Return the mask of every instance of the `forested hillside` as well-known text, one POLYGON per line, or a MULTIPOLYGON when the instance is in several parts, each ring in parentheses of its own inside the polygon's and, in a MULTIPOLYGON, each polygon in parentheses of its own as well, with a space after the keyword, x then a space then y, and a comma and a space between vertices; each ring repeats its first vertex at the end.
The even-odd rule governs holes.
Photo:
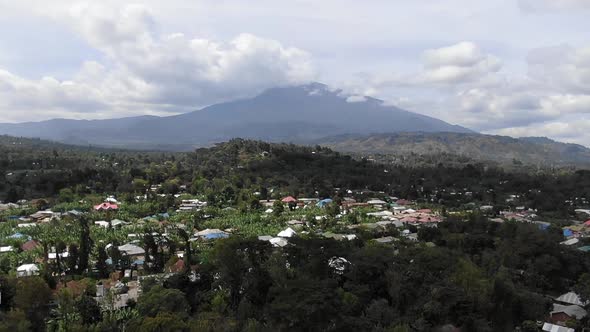
POLYGON ((85 149, 29 139, 13 139, 5 136, 0 147, 7 158, 0 160, 0 197, 13 201, 22 198, 53 197, 62 189, 69 188, 79 193, 133 193, 138 187, 161 184, 166 192, 172 193, 184 184, 193 193, 205 193, 214 201, 221 191, 227 190, 234 201, 246 203, 247 198, 239 196, 241 191, 265 193, 269 187, 284 194, 329 197, 335 190, 360 190, 377 191, 426 202, 433 201, 456 205, 472 201, 503 205, 508 194, 522 193, 524 202, 532 208, 544 208, 560 211, 574 208, 568 201, 590 196, 590 171, 511 172, 479 163, 460 164, 454 167, 442 166, 407 167, 403 165, 388 165, 366 160, 358 160, 323 147, 305 147, 288 144, 277 144, 237 139, 208 148, 189 153, 138 152, 85 149), (472 193, 469 197, 450 194, 465 191, 472 193))
POLYGON ((545 138, 536 137, 514 138, 505 136, 487 135, 472 133, 386 133, 369 135, 345 135, 323 138, 314 142, 346 153, 356 153, 365 155, 376 154, 386 157, 392 157, 395 162, 404 164, 408 166, 428 164, 439 160, 449 164, 456 164, 475 161, 495 164, 499 166, 517 167, 521 166, 550 167, 573 166, 584 168, 590 168, 590 149, 580 145, 561 143, 545 138))
MULTIPOLYGON (((554 297, 572 290, 590 300, 590 256, 583 249, 590 246, 590 227, 582 223, 576 209, 590 209, 590 171, 515 173, 477 163, 456 166, 408 167, 352 158, 326 148, 236 139, 189 153, 134 152, 75 147, 36 140, 4 137, 0 138, 1 162, 1 199, 12 203, 0 205, 0 331, 397 331, 507 331, 520 327, 529 332, 537 329, 536 321, 547 320, 554 297), (563 245, 564 240, 577 240, 576 246, 563 245), (565 233, 577 229, 577 237, 565 233)), ((568 322, 571 327, 590 326, 587 318, 568 322)))

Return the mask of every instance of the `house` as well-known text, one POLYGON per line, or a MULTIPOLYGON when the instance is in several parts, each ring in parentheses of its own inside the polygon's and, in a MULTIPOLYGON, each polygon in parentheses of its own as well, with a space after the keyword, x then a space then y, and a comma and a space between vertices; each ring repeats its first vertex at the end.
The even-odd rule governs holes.
POLYGON ((301 220, 289 220, 291 221, 287 221, 287 224, 291 226, 300 226, 305 225, 305 222, 301 220))
POLYGON ((367 205, 368 204, 374 207, 379 208, 380 208, 387 204, 388 203, 384 201, 379 199, 372 199, 368 201, 367 200, 367 205))
POLYGON ((118 247, 118 250, 122 253, 128 256, 141 256, 145 254, 145 250, 142 248, 136 245, 128 243, 128 244, 123 245, 118 247))
POLYGON ((281 202, 289 204, 290 203, 297 203, 297 199, 295 199, 295 198, 291 196, 288 196, 283 198, 282 197, 281 202))
POLYGON ((105 221, 95 221, 94 224, 104 228, 108 228, 110 224, 109 222, 105 221))
POLYGON ((168 267, 168 272, 173 273, 177 273, 183 271, 185 267, 184 261, 183 259, 179 259, 177 262, 168 267))
POLYGON ((274 237, 267 235, 261 235, 263 236, 258 236, 258 240, 263 241, 269 241, 274 237))
POLYGON ((565 237, 569 237, 574 236, 574 232, 570 229, 568 228, 564 228, 563 231, 563 236, 565 237))
POLYGON ((575 330, 574 329, 561 326, 552 324, 545 322, 542 327, 542 331, 551 332, 575 332, 575 330))
POLYGON ((585 302, 582 302, 578 294, 577 294, 573 292, 568 292, 556 298, 555 301, 568 305, 573 305, 584 306, 589 303, 585 302))
MULTIPOLYGON (((55 252, 51 252, 53 253, 48 253, 48 257, 46 257, 50 260, 54 260, 57 259, 57 253, 55 252)), ((60 259, 69 257, 69 252, 66 251, 59 254, 60 259)))
POLYGON ((114 203, 105 202, 94 206, 94 210, 99 211, 105 211, 118 210, 118 205, 114 203))
POLYGON ((553 309, 550 313, 550 322, 557 324, 563 324, 569 320, 573 319, 580 320, 587 316, 587 311, 579 305, 568 305, 554 304, 553 309))
POLYGON ((65 213, 65 215, 73 217, 79 217, 83 215, 85 213, 77 210, 70 210, 65 213))
POLYGON ((17 277, 24 277, 29 276, 38 275, 40 270, 39 269, 36 264, 24 264, 18 267, 17 268, 17 277))
POLYGON ((19 205, 14 203, 8 203, 6 204, 0 204, 0 211, 10 210, 11 209, 15 209, 19 208, 19 205))
POLYGON ((275 200, 259 200, 259 204, 260 202, 261 206, 266 207, 272 207, 274 204, 275 200))
POLYGON ((399 220, 403 223, 414 224, 418 223, 418 219, 415 217, 408 216, 403 218, 402 218, 399 220))
POLYGON ((288 240, 284 238, 280 237, 276 237, 269 240, 269 242, 275 247, 283 247, 287 245, 288 244, 288 240))
POLYGON ((316 203, 316 206, 322 208, 333 202, 333 200, 328 198, 326 199, 321 200, 316 203))
POLYGON ((14 250, 12 246, 0 246, 0 254, 3 253, 9 252, 13 252, 14 250))
POLYGON ((197 199, 189 199, 187 200, 182 200, 177 212, 188 211, 193 211, 198 210, 203 207, 207 206, 207 202, 204 202, 197 199))
POLYGON ((39 211, 31 215, 30 216, 31 219, 36 222, 49 218, 50 219, 57 215, 53 212, 49 210, 44 210, 46 211, 39 211))
POLYGON ((560 243, 560 244, 569 246, 574 245, 580 242, 578 238, 572 238, 565 241, 561 242, 560 243))
POLYGON ((21 245, 21 249, 24 251, 29 251, 33 250, 39 246, 40 245, 37 241, 33 240, 29 240, 21 245))
POLYGON ((278 237, 287 238, 288 238, 292 237, 296 235, 296 232, 290 227, 282 231, 277 234, 278 237))
POLYGON ((490 205, 482 205, 484 206, 480 206, 480 211, 487 212, 488 212, 492 211, 494 207, 490 205))
POLYGON ((371 212, 367 213, 367 216, 373 216, 381 218, 386 218, 391 217, 393 216, 393 212, 389 211, 380 211, 378 212, 371 212))
POLYGON ((112 196, 108 196, 105 200, 105 202, 110 203, 117 204, 119 203, 115 197, 111 195, 112 196))
POLYGON ((110 221, 110 225, 113 227, 117 227, 120 226, 125 225, 128 223, 122 220, 116 219, 114 219, 110 221))
POLYGON ((210 240, 229 237, 228 233, 218 229, 205 229, 205 230, 197 232, 195 236, 206 240, 210 240))
POLYGON ((389 236, 387 237, 378 238, 374 239, 375 242, 382 243, 382 244, 389 243, 393 242, 395 239, 394 237, 389 236))

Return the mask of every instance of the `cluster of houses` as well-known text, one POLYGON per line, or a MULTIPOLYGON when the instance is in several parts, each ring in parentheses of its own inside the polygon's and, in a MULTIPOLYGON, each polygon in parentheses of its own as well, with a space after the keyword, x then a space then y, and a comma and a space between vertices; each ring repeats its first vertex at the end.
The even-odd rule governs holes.
POLYGON ((551 312, 549 314, 548 321, 542 324, 542 331, 553 332, 575 332, 573 328, 568 327, 571 322, 580 321, 587 317, 588 314, 586 308, 590 303, 581 300, 579 295, 574 292, 568 292, 555 298, 551 312))
MULTIPOLYGON (((436 227, 444 218, 437 212, 430 209, 419 209, 414 202, 394 197, 373 198, 360 202, 351 197, 345 197, 340 201, 339 212, 335 221, 342 224, 342 229, 349 230, 341 233, 325 232, 317 233, 323 237, 341 241, 357 239, 357 229, 377 230, 374 234, 382 234, 392 228, 398 229, 399 237, 378 235, 371 241, 386 244, 402 240, 418 241, 416 230, 421 227, 436 227), (356 224, 345 224, 341 218, 357 211, 362 211, 365 217, 364 222, 356 224)), ((146 259, 146 251, 140 245, 141 234, 130 234, 128 242, 117 247, 120 253, 125 256, 131 265, 124 272, 124 277, 132 281, 131 286, 115 281, 101 284, 97 291, 97 299, 102 298, 108 289, 115 290, 117 306, 125 306, 127 300, 138 298, 138 273, 133 272, 143 269, 146 259)), ((587 315, 586 306, 575 293, 568 293, 556 298, 548 320, 541 328, 545 331, 569 332, 573 330, 564 327, 567 321, 584 319, 587 315)), ((258 240, 268 242, 275 247, 286 247, 292 238, 315 231, 309 221, 299 220, 288 220, 283 230, 274 235, 259 235, 258 240)), ((66 216, 78 216, 84 213, 74 210, 63 213, 59 213, 48 210, 41 210, 31 215, 17 218, 19 227, 58 220, 66 216)), ((578 246, 580 250, 590 251, 590 246, 579 246, 580 239, 590 235, 590 220, 564 228, 565 246, 578 246)), ((331 199, 301 198, 286 196, 278 201, 292 209, 325 208, 335 202, 331 199)), ((495 221, 513 220, 538 224, 540 228, 547 228, 550 224, 539 221, 535 211, 522 207, 512 211, 505 211, 495 221)), ((230 229, 204 229, 193 232, 190 241, 211 241, 229 237, 234 230, 230 229)), ((196 199, 182 200, 176 212, 189 212, 198 211, 207 206, 207 202, 196 199)), ((93 207, 93 211, 109 213, 117 211, 121 204, 111 195, 101 203, 93 207)), ((17 277, 23 277, 40 274, 38 262, 23 264, 16 269, 17 277)), ((130 223, 123 220, 106 218, 110 221, 101 220, 93 222, 97 227, 114 228, 130 226, 130 223)), ((22 251, 36 250, 40 244, 32 239, 18 232, 10 236, 14 238, 24 238, 25 242, 20 246, 22 251)), ((183 252, 177 250, 178 261, 166 272, 173 273, 184 269, 183 252)), ((265 207, 267 214, 271 212, 277 200, 260 200, 261 205, 265 207)), ((341 269, 348 263, 340 257, 335 257, 331 264, 336 269, 341 269)), ((67 258, 68 252, 57 253, 54 248, 47 258, 52 261, 58 258, 67 258)), ((167 219, 167 214, 145 217, 138 222, 167 219)), ((0 210, 19 208, 21 204, 0 204, 0 210)), ((0 254, 14 250, 13 246, 0 246, 0 254)), ((480 211, 491 211, 493 206, 481 206, 480 211)), ((166 233, 162 234, 154 233, 154 237, 167 237, 166 233)), ((316 221, 321 221, 326 216, 315 216, 316 221)), ((109 258, 106 264, 117 264, 109 258)), ((590 211, 575 211, 583 214, 587 212, 590 218, 590 211)), ((107 244, 104 249, 109 249, 113 244, 107 244)))
POLYGON ((182 200, 180 205, 176 212, 189 212, 198 211, 207 206, 207 202, 203 201, 201 201, 198 199, 184 199, 186 200, 182 200))

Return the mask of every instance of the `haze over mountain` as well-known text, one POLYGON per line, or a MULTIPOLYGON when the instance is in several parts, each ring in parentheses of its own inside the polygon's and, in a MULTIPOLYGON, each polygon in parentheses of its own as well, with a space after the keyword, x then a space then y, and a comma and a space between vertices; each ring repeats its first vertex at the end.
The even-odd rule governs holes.
POLYGON ((377 132, 451 132, 468 133, 473 131, 434 118, 406 111, 393 106, 386 105, 380 100, 367 97, 345 95, 339 90, 333 90, 324 84, 312 83, 308 85, 272 88, 253 98, 233 101, 214 105, 193 112, 167 117, 146 116, 105 120, 74 120, 58 119, 46 121, 11 124, 0 124, 0 134, 47 139, 74 144, 89 144, 114 147, 139 148, 161 148, 177 150, 184 150, 230 139, 236 137, 259 139, 269 141, 302 142, 333 135, 350 134, 367 134, 377 132))
POLYGON ((395 133, 364 135, 342 135, 323 138, 314 142, 341 152, 371 154, 382 154, 401 157, 406 157, 411 155, 430 156, 444 155, 459 156, 478 161, 490 161, 502 164, 512 164, 516 162, 532 165, 553 166, 575 165, 586 167, 590 166, 590 149, 577 144, 562 143, 543 137, 534 137, 514 138, 505 136, 487 135, 472 133, 450 133, 395 133))

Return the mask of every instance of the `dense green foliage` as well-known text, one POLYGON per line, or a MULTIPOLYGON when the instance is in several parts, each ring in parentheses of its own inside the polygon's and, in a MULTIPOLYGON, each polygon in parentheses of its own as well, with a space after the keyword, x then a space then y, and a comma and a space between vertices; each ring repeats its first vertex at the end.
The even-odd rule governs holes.
POLYGON ((115 193, 130 199, 132 194, 143 193, 149 186, 158 184, 160 193, 177 193, 181 185, 186 185, 190 193, 204 195, 211 204, 221 206, 225 204, 251 206, 253 190, 260 192, 262 198, 289 195, 315 197, 331 197, 337 187, 342 195, 345 189, 369 191, 381 191, 391 195, 417 200, 424 203, 442 203, 451 208, 472 202, 507 206, 506 200, 511 193, 520 197, 512 203, 567 216, 576 208, 587 206, 590 199, 590 171, 580 170, 573 172, 560 171, 535 173, 513 173, 481 164, 467 164, 460 167, 410 167, 378 164, 365 160, 356 160, 325 148, 247 141, 236 139, 209 149, 200 149, 193 153, 170 154, 73 149, 68 149, 61 145, 49 147, 35 145, 35 140, 8 138, 4 137, 0 143, 1 154, 9 157, 0 159, 0 196, 9 202, 22 198, 56 198, 65 202, 72 201, 75 195, 115 193))
POLYGON ((402 167, 355 159, 324 148, 237 140, 189 153, 174 154, 78 149, 34 140, 2 138, 0 146, 7 158, 0 160, 0 191, 7 201, 36 198, 27 208, 0 212, 0 244, 14 246, 15 251, 0 254, 0 331, 403 331, 432 331, 449 324, 467 331, 512 331, 515 327, 534 328, 530 321, 545 320, 550 307, 550 298, 573 289, 586 299, 590 297, 590 256, 584 252, 558 244, 564 239, 560 225, 571 223, 576 208, 587 208, 590 197, 590 171, 555 173, 513 173, 475 163, 458 167, 402 167), (365 206, 341 217, 339 205, 344 196, 352 196, 361 202, 374 196, 390 201, 390 195, 417 201, 417 207, 430 207, 448 217, 436 227, 404 227, 408 232, 417 233, 418 242, 403 237, 395 227, 379 229, 347 228, 380 220, 366 215, 372 209, 365 206), (98 280, 107 284, 114 278, 125 284, 140 274, 141 294, 125 308, 115 308, 112 297, 100 303, 94 300, 98 280), (489 214, 519 206, 534 208, 542 218, 552 223, 543 231, 537 225, 511 221, 497 224, 474 210, 483 203, 495 206, 489 214), (47 207, 60 212, 76 209, 87 213, 22 228, 12 216, 25 216, 47 207), (293 205, 274 203, 272 213, 264 213, 263 201, 289 196, 335 199, 324 208, 294 209, 293 205), (291 219, 306 220, 305 230, 280 249, 255 237, 261 235, 276 235, 291 219), (194 231, 207 228, 231 229, 231 238, 212 241, 193 241, 194 231), (131 241, 146 251, 143 269, 116 247, 131 241), (112 193, 122 202, 118 212, 95 212, 91 207, 112 193), (210 204, 200 211, 175 212, 182 198, 202 198, 210 204), (40 263, 40 276, 16 278, 14 269, 22 263, 40 263), (130 223, 121 227, 99 227, 93 221, 120 218, 130 223), (320 236, 326 232, 355 234, 356 240, 338 241, 320 236), (372 239, 385 236, 398 237, 392 244, 379 244, 372 239), (39 242, 32 251, 20 248, 30 238, 39 242), (69 256, 47 259, 49 253, 68 250, 69 256), (183 265, 178 265, 178 251, 183 252, 183 265))

